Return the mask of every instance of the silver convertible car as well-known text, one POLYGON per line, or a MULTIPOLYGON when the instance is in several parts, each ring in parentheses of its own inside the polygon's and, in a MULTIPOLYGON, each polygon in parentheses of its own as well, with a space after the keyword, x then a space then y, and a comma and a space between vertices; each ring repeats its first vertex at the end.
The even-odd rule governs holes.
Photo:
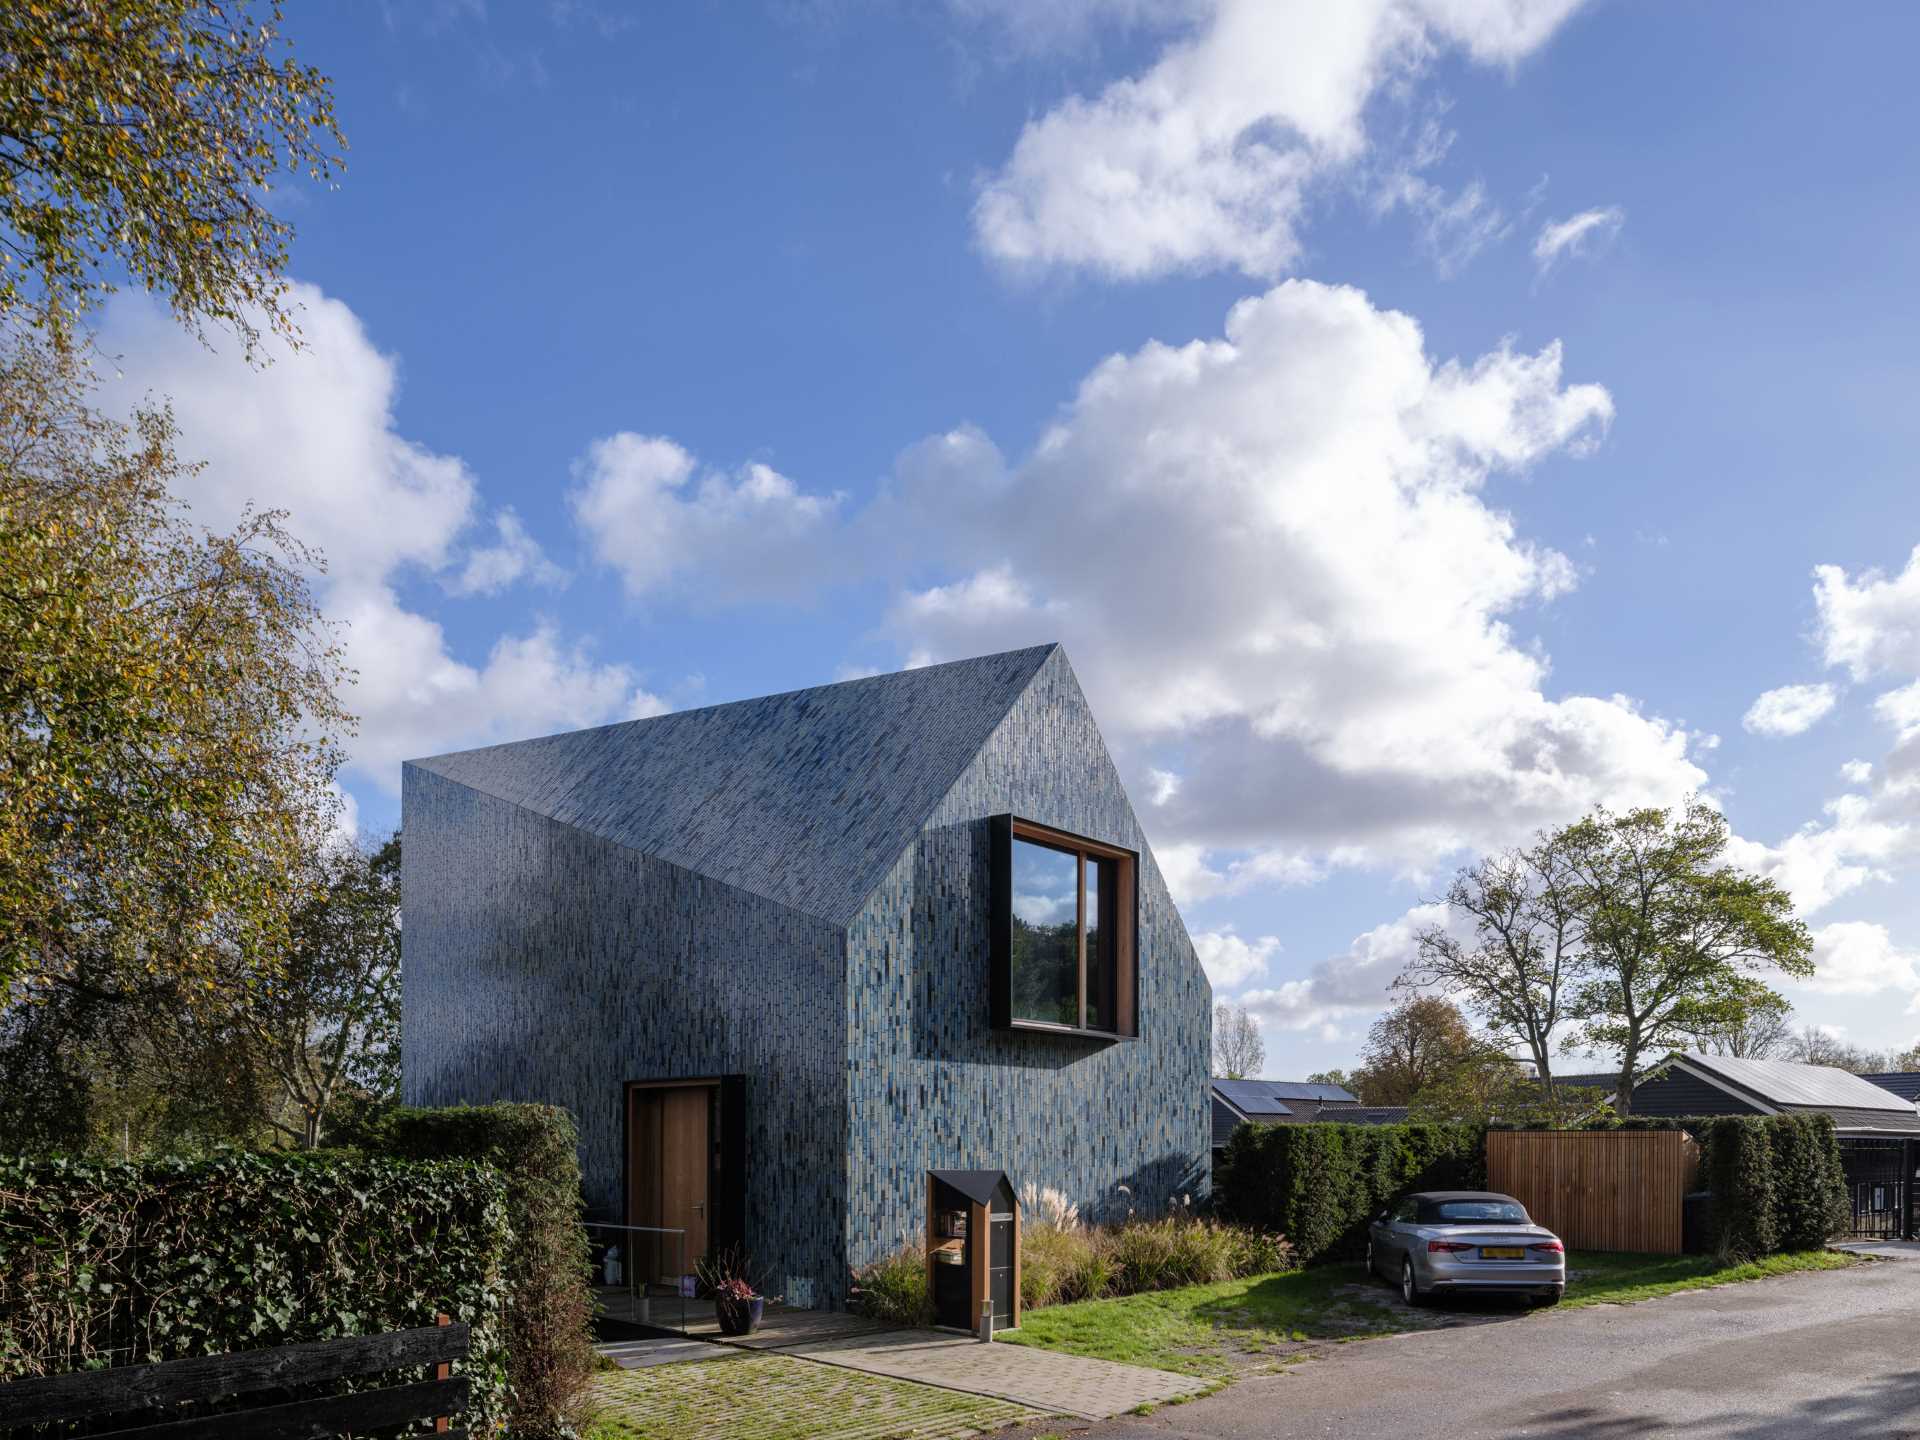
POLYGON ((1551 1231, 1533 1223, 1523 1206, 1511 1197, 1493 1192, 1434 1191, 1409 1194, 1380 1214, 1370 1225, 1368 1259, 1370 1271, 1398 1283, 1407 1303, 1419 1306, 1438 1292, 1482 1291, 1524 1294, 1537 1304, 1552 1304, 1561 1298, 1566 1284, 1565 1247, 1551 1231))

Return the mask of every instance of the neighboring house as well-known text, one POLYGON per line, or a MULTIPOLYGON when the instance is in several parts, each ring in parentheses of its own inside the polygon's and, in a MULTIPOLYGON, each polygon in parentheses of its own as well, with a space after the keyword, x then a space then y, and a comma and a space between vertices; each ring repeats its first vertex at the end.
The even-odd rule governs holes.
POLYGON ((1862 1078, 1920 1107, 1920 1071, 1907 1071, 1863 1075, 1862 1078))
POLYGON ((411 762, 404 767, 404 1096, 410 1104, 532 1100, 563 1105, 577 1118, 587 1204, 595 1216, 687 1231, 687 1261, 720 1244, 743 1243, 788 1304, 843 1305, 851 1271, 926 1236, 929 1170, 1004 1170, 1015 1184, 1057 1188, 1092 1218, 1205 1197, 1211 1182, 1205 1094, 1212 992, 1063 650, 1052 645, 411 762))
POLYGON ((1223 1148, 1239 1123, 1294 1124, 1311 1122, 1328 1110, 1358 1109, 1358 1099, 1342 1087, 1310 1082, 1212 1079, 1209 1091, 1212 1114, 1213 1148, 1223 1148))
POLYGON ((1672 1054, 1635 1087, 1632 1107, 1635 1114, 1655 1116, 1823 1113, 1832 1117, 1839 1136, 1852 1213, 1849 1233, 1856 1237, 1916 1239, 1915 1187, 1920 1171, 1920 1109, 1895 1091, 1838 1068, 1775 1060, 1750 1060, 1690 1053, 1672 1054))
POLYGON ((1840 1136, 1859 1139, 1920 1137, 1920 1115, 1913 1103, 1856 1075, 1834 1067, 1775 1060, 1754 1060, 1676 1051, 1634 1087, 1632 1113, 1651 1116, 1753 1114, 1812 1111, 1831 1115, 1840 1136))

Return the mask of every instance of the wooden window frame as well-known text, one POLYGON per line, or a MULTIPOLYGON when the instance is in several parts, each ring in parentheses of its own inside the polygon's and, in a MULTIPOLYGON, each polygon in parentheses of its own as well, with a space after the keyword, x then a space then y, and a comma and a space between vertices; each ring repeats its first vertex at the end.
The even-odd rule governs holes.
POLYGON ((1083 1037, 1106 1041, 1138 1039, 1139 852, 1009 815, 991 816, 991 974, 990 997, 994 1029, 1083 1037), (1083 1023, 1087 1013, 1087 974, 1086 871, 1089 863, 1111 861, 1115 878, 1112 993, 1113 1029, 1015 1018, 1012 1012, 1012 861, 1014 840, 1022 840, 1076 856, 1078 948, 1077 1013, 1083 1023))

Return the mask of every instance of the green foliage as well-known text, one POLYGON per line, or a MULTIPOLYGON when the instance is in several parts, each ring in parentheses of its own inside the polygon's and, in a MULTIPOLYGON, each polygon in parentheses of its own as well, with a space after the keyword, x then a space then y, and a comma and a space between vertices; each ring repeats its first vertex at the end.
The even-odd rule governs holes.
MULTIPOLYGON (((344 673, 302 572, 314 558, 281 529, 277 513, 252 513, 227 534, 189 525, 170 491, 188 470, 175 456, 175 425, 166 411, 142 410, 129 428, 90 409, 93 380, 83 354, 21 337, 0 354, 0 1005, 64 994, 117 1010, 115 1027, 144 1011, 171 1022, 184 1008, 200 1012, 186 1038, 220 1045, 217 1011, 288 943, 292 915, 308 894, 305 866, 313 842, 329 830, 338 800, 330 786, 348 721, 335 696, 344 673)), ((182 1036, 163 1033, 155 1046, 178 1045, 182 1036)))
MULTIPOLYGON (((1293 1248, 1280 1235, 1193 1215, 1185 1209, 1157 1219, 1134 1217, 1110 1226, 1082 1225, 1075 1217, 1045 1218, 1029 1208, 1024 1217, 1021 1250, 1021 1303, 1025 1310, 1092 1299, 1165 1290, 1293 1269, 1295 1262, 1293 1248)), ((924 1250, 910 1246, 854 1274, 855 1307, 864 1315, 899 1325, 923 1325, 931 1322, 924 1250)))
POLYGON ((1707 1161, 1709 1188, 1713 1194, 1717 1253, 1734 1260, 1752 1259, 1778 1250, 1777 1200, 1772 1127, 1761 1117, 1718 1117, 1711 1128, 1707 1161))
POLYGON ((1820 1248, 1846 1225, 1850 1209, 1840 1150, 1832 1118, 1823 1114, 1782 1114, 1765 1121, 1770 1132, 1773 1176, 1773 1222, 1775 1249, 1788 1252, 1820 1248))
POLYGON ((289 948, 264 967, 233 1011, 234 1024, 259 1074, 271 1081, 278 1103, 265 1109, 268 1121, 285 1140, 312 1149, 321 1144, 331 1112, 350 1086, 373 1098, 393 1098, 398 1091, 400 1026, 400 841, 396 835, 374 850, 344 844, 326 847, 310 860, 312 897, 293 913, 289 948))
POLYGON ((1469 1124, 1418 1124, 1375 1126, 1315 1123, 1299 1125, 1243 1125, 1235 1131, 1215 1176, 1215 1204, 1228 1219, 1285 1235, 1304 1263, 1363 1255, 1368 1224, 1390 1201, 1413 1189, 1481 1188, 1485 1183, 1485 1127, 1469 1124))
POLYGON ((0 322, 32 306, 60 325, 112 288, 101 271, 114 260, 147 290, 163 295, 186 324, 210 319, 233 326, 251 346, 257 318, 290 334, 283 277, 291 228, 266 208, 269 186, 282 169, 323 182, 340 163, 332 148, 341 145, 326 77, 281 55, 280 6, 206 0, 25 0, 0 7, 0 322))
MULTIPOLYGON (((1651 807, 1616 815, 1603 809, 1548 838, 1563 862, 1579 920, 1580 982, 1567 1010, 1585 1047, 1620 1053, 1623 1077, 1634 1075, 1644 1054, 1738 1028, 1746 1016, 1777 1006, 1778 998, 1762 979, 1772 972, 1803 978, 1813 973, 1811 932, 1796 916, 1791 896, 1775 882, 1743 871, 1723 859, 1732 836, 1724 815, 1697 798, 1677 814, 1651 807)), ((1615 1102, 1624 1112, 1631 1109, 1630 1077, 1615 1102)))
POLYGON ((908 1246, 855 1272, 852 1294, 854 1306, 861 1314, 888 1324, 906 1327, 922 1327, 932 1324, 933 1316, 928 1288, 925 1250, 917 1246, 908 1246))
POLYGON ((590 1331, 592 1307, 586 1234, 582 1225, 577 1132, 569 1113, 556 1107, 525 1103, 431 1109, 397 1108, 382 1118, 368 1138, 398 1155, 416 1159, 464 1159, 486 1164, 502 1174, 514 1243, 506 1265, 506 1326, 511 1429, 518 1436, 560 1436, 578 1428, 594 1361, 590 1331))
POLYGON ((511 1242, 504 1183, 492 1172, 464 1163, 405 1163, 359 1156, 231 1153, 204 1160, 118 1164, 0 1159, 0 1380, 116 1364, 152 1362, 423 1326, 442 1312, 473 1327, 473 1353, 460 1367, 474 1385, 468 1432, 485 1435, 505 1412, 504 1272, 511 1242))

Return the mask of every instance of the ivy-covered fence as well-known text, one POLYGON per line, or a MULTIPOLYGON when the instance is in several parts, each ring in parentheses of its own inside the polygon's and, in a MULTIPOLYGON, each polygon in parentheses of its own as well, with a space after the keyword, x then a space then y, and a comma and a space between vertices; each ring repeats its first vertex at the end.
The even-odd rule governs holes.
POLYGON ((504 1103, 427 1109, 401 1107, 388 1113, 366 1141, 392 1154, 415 1159, 464 1158, 493 1167, 504 1179, 513 1243, 506 1265, 506 1314, 510 1427, 515 1437, 554 1437, 570 1434, 581 1425, 587 1387, 594 1365, 588 1243, 583 1223, 576 1126, 567 1110, 547 1105, 504 1103))
POLYGON ((1369 1221, 1393 1200, 1411 1190, 1483 1188, 1485 1181, 1485 1128, 1470 1124, 1361 1125, 1318 1122, 1299 1125, 1241 1125, 1234 1133, 1215 1172, 1215 1205, 1226 1218, 1284 1235, 1304 1263, 1364 1255, 1369 1221))
POLYGON ((440 1312, 472 1326, 472 1351, 461 1368, 471 1381, 470 1434, 489 1434, 507 1414, 506 1275, 511 1239, 506 1185, 495 1172, 463 1161, 409 1162, 347 1154, 231 1154, 208 1159, 113 1164, 0 1157, 0 1380, 120 1364, 153 1362, 432 1325, 440 1312))

